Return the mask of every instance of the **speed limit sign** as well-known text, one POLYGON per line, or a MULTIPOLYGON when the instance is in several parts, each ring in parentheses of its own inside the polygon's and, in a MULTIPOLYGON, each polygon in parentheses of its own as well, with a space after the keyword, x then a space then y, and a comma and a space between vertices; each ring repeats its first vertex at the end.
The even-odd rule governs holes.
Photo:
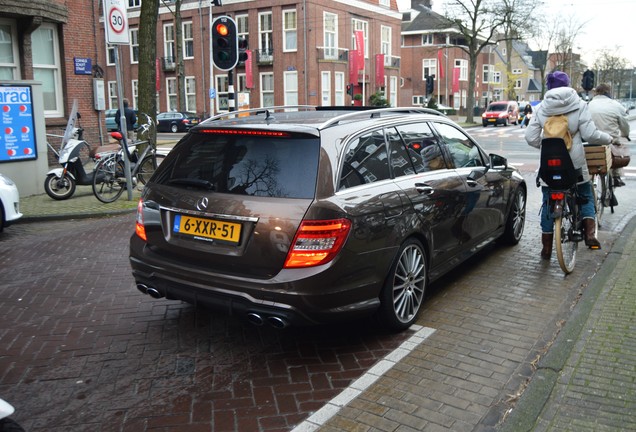
POLYGON ((126 45, 130 44, 128 28, 126 0, 103 0, 103 10, 106 39, 107 44, 121 44, 126 45))

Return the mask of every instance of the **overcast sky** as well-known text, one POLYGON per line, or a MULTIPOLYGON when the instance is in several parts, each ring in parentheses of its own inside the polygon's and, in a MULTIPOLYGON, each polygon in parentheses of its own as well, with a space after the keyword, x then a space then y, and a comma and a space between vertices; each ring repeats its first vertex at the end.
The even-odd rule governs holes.
MULTIPOLYGON (((627 60, 628 66, 636 67, 636 0, 545 0, 539 8, 547 15, 566 17, 573 15, 579 23, 584 25, 574 44, 574 51, 580 54, 590 67, 597 56, 597 51, 607 48, 627 60)), ((433 0, 433 11, 444 14, 443 4, 446 0, 433 0)))

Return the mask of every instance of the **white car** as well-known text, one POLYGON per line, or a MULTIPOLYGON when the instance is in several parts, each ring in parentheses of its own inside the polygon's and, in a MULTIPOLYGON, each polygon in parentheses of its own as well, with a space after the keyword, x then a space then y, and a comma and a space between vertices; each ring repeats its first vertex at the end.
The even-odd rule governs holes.
POLYGON ((16 185, 10 178, 0 173, 0 233, 6 225, 7 226, 21 218, 22 214, 19 210, 19 193, 16 185))

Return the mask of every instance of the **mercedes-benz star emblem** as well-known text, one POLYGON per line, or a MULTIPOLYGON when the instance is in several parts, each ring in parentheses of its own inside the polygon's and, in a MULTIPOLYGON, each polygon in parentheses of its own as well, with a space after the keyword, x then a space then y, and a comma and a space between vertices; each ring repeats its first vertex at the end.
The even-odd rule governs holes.
POLYGON ((203 211, 207 210, 208 204, 208 198, 206 197, 202 197, 197 201, 196 206, 199 211, 203 211))

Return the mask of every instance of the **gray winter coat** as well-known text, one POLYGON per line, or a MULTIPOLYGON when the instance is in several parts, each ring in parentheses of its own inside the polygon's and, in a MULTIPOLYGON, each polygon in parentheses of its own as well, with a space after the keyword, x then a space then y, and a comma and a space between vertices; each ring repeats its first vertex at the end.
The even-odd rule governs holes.
POLYGON ((611 143, 612 137, 608 134, 597 129, 591 118, 588 108, 587 103, 580 99, 575 90, 569 87, 559 87, 546 92, 544 99, 536 108, 525 133, 525 138, 529 145, 536 148, 540 148, 543 135, 543 125, 549 116, 565 114, 568 119, 570 133, 572 134, 573 142, 569 153, 575 168, 582 168, 584 182, 590 179, 583 145, 584 141, 591 144, 602 144, 607 145, 611 143))

